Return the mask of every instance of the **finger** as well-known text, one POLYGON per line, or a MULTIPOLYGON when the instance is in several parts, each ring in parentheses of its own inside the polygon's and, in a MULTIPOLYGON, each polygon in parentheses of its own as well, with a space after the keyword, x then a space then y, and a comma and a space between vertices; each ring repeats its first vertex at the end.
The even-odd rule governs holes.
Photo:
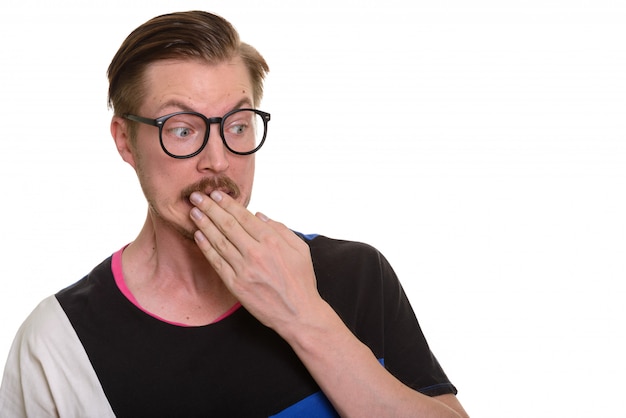
POLYGON ((197 230, 194 234, 194 240, 202 252, 205 257, 220 277, 227 283, 231 283, 235 273, 233 267, 230 263, 213 245, 202 230, 197 230))
POLYGON ((232 243, 243 251, 245 247, 251 244, 250 238, 259 243, 268 230, 267 225, 257 217, 253 215, 242 205, 226 194, 218 191, 215 191, 210 194, 210 198, 197 204, 194 202, 196 206, 203 210, 206 214, 213 222, 232 243))
POLYGON ((233 252, 237 251, 237 249, 217 224, 206 214, 203 211, 196 207, 191 209, 190 216, 198 228, 204 235, 207 240, 220 255, 224 256, 233 252))
MULTIPOLYGON (((210 199, 207 195, 200 193, 195 193, 190 196, 190 200, 196 207, 192 209, 191 215, 198 227, 203 233, 207 242, 214 248, 201 247, 207 258, 212 257, 210 261, 217 264, 222 262, 211 251, 215 251, 229 266, 232 271, 232 280, 249 267, 245 259, 259 252, 258 228, 251 228, 251 224, 263 225, 266 231, 264 235, 276 233, 259 219, 254 216, 240 204, 225 194, 213 192, 210 199), (249 235, 251 230, 255 231, 256 237, 249 235), (246 230, 242 224, 248 225, 246 230)), ((223 267, 224 271, 228 270, 223 267)))
MULTIPOLYGON (((194 235, 194 240, 206 258, 220 275, 224 279, 230 277, 234 274, 236 267, 241 261, 242 255, 238 249, 207 215, 195 206, 190 213, 191 218, 198 228, 194 235)), ((215 205, 218 210, 220 209, 215 205)))
MULTIPOLYGON (((205 215, 228 239, 235 238, 235 234, 242 233, 238 218, 244 218, 247 211, 240 204, 241 208, 237 208, 236 205, 230 205, 230 210, 233 214, 226 210, 217 203, 224 199, 224 194, 217 192, 212 193, 213 198, 208 197, 207 195, 199 192, 193 192, 190 197, 190 202, 205 215)), ((197 221, 201 221, 200 216, 197 221)), ((212 237, 206 236, 210 239, 212 237)))
POLYGON ((255 216, 260 219, 269 226, 285 240, 290 246, 297 248, 302 248, 302 243, 308 248, 302 239, 292 230, 282 223, 275 221, 271 219, 266 215, 260 212, 256 212, 255 216))

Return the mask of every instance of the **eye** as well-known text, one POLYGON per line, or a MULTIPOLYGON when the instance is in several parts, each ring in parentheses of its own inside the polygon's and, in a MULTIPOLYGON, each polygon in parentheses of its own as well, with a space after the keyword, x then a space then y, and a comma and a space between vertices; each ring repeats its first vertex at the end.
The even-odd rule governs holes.
POLYGON ((225 134, 229 136, 237 137, 241 137, 249 135, 251 133, 250 129, 253 128, 254 120, 256 113, 245 110, 241 110, 234 113, 226 119, 225 124, 225 134))
POLYGON ((248 124, 241 121, 238 121, 238 122, 231 124, 228 129, 229 133, 237 135, 241 135, 244 134, 248 127, 248 124))
POLYGON ((184 138, 189 136, 192 135, 192 129, 188 127, 176 127, 169 129, 169 133, 175 136, 180 138, 184 138))
POLYGON ((204 120, 199 115, 188 113, 181 113, 167 119, 163 127, 163 136, 172 140, 185 141, 194 139, 202 136, 206 127, 204 120))

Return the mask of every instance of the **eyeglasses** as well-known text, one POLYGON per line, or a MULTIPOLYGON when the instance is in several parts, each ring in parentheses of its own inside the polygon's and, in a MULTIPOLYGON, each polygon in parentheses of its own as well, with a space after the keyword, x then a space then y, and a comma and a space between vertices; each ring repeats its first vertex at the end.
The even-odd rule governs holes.
POLYGON ((189 111, 178 112, 152 119, 129 114, 123 115, 126 119, 158 127, 161 147, 166 154, 174 158, 181 159, 190 158, 197 155, 204 149, 208 142, 211 124, 219 124, 219 131, 224 145, 231 152, 238 155, 250 155, 259 150, 265 141, 267 133, 267 125, 270 119, 270 114, 256 109, 244 109, 232 110, 222 117, 216 117, 208 118, 200 113, 189 111))

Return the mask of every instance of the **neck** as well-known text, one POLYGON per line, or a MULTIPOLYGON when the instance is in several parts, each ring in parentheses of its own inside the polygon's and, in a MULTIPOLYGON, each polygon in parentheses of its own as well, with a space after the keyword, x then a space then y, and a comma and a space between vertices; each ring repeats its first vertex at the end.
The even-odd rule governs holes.
POLYGON ((168 320, 193 325, 203 325, 211 322, 234 305, 236 300, 225 286, 220 278, 208 262, 194 241, 164 223, 154 215, 149 212, 145 223, 135 241, 126 248, 122 257, 122 263, 125 281, 128 288, 143 308, 168 320))

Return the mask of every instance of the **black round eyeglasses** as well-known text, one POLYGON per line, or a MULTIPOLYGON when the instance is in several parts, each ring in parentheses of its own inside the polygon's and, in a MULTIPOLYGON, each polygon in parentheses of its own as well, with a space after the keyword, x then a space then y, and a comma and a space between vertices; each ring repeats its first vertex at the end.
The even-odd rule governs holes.
POLYGON ((124 118, 134 121, 158 127, 160 144, 164 152, 171 157, 179 159, 191 158, 197 155, 204 149, 208 142, 211 124, 219 124, 219 131, 224 145, 231 152, 238 155, 250 155, 259 150, 265 141, 267 133, 267 125, 270 119, 270 114, 256 109, 243 108, 230 111, 222 117, 216 117, 208 118, 202 114, 190 111, 177 112, 152 119, 125 113, 124 118))

